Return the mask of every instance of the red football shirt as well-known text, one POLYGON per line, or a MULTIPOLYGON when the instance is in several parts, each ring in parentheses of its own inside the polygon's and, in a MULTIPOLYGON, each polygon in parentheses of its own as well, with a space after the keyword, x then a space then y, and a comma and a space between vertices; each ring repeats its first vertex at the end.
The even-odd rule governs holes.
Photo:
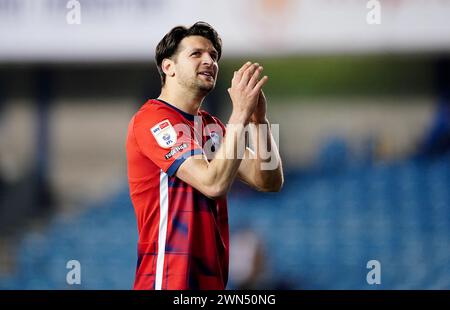
POLYGON ((227 283, 228 275, 229 240, 227 206, 227 199, 212 200, 175 176, 176 171, 185 160, 194 154, 204 153, 210 159, 218 148, 225 133, 225 126, 216 118, 204 111, 200 111, 197 116, 186 113, 161 100, 148 100, 132 118, 129 125, 126 145, 128 165, 128 176, 131 198, 136 214, 139 235, 138 246, 138 257, 134 289, 224 289, 227 283))

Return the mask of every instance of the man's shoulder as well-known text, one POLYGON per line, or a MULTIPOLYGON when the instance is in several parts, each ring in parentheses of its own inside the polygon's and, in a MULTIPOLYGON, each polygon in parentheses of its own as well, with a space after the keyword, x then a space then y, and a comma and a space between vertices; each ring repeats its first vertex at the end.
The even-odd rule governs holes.
POLYGON ((200 109, 198 113, 199 113, 200 116, 205 117, 213 117, 215 116, 211 114, 207 111, 202 109, 200 109))
POLYGON ((175 120, 179 118, 178 113, 163 103, 155 99, 150 99, 144 103, 139 110, 135 113, 134 118, 136 123, 137 122, 156 121, 171 118, 169 119, 175 120))

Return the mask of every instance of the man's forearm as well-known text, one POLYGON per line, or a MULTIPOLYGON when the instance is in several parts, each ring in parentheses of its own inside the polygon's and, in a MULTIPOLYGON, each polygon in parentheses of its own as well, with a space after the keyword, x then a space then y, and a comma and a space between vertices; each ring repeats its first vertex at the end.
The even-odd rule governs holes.
POLYGON ((249 131, 251 139, 254 145, 255 159, 251 161, 253 165, 253 171, 255 180, 259 183, 259 187, 265 190, 278 190, 281 188, 283 181, 283 176, 281 160, 277 145, 272 134, 270 123, 266 120, 257 124, 251 124, 249 131))
POLYGON ((235 179, 239 166, 242 160, 242 156, 238 156, 238 146, 242 145, 242 141, 245 139, 244 132, 244 128, 245 118, 236 114, 232 114, 227 127, 227 131, 222 144, 219 148, 213 160, 208 165, 209 182, 217 187, 219 192, 226 193, 235 179))

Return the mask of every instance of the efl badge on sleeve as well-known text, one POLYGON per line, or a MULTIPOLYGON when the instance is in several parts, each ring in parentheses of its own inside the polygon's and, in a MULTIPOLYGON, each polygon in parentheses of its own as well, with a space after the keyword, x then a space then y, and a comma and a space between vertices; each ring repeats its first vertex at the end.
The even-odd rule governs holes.
POLYGON ((177 139, 177 135, 175 130, 168 119, 167 119, 159 123, 158 123, 158 124, 151 128, 151 131, 157 142, 160 146, 164 148, 169 148, 176 144, 177 139))

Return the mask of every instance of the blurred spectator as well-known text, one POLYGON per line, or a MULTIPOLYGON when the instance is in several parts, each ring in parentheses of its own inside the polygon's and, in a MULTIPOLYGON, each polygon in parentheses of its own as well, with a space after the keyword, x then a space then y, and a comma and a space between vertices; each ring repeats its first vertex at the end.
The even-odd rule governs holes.
POLYGON ((268 253, 265 249, 265 244, 262 238, 254 231, 248 228, 241 228, 231 235, 230 246, 230 271, 229 289, 248 290, 265 290, 269 289, 282 290, 292 289, 294 281, 290 276, 285 274, 276 276, 273 274, 268 262, 268 253))
POLYGON ((430 131, 426 135, 425 139, 422 144, 419 150, 419 156, 431 156, 443 154, 450 150, 450 62, 448 57, 437 60, 436 65, 436 89, 438 97, 438 103, 434 119, 433 119, 430 131))
POLYGON ((264 274, 267 270, 264 251, 262 241, 256 233, 248 229, 236 231, 231 237, 230 244, 230 278, 231 286, 236 289, 262 289, 264 274))

